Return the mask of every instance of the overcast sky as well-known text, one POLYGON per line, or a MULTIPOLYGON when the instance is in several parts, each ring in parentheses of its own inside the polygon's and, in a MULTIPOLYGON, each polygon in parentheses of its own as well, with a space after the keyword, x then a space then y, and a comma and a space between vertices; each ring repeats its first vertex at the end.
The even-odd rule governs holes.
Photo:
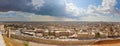
POLYGON ((120 22, 120 0, 0 0, 0 21, 105 21, 120 22))

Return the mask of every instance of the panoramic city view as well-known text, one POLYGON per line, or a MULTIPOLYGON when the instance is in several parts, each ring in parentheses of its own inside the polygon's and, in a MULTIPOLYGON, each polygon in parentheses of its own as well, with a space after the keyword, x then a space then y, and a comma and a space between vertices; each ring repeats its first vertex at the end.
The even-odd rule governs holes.
POLYGON ((120 46, 120 0, 0 0, 0 46, 120 46))

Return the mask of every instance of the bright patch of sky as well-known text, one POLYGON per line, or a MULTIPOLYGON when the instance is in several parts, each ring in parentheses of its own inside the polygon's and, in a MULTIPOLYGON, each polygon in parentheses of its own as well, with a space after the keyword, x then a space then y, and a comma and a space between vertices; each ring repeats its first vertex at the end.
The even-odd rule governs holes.
POLYGON ((120 9, 120 0, 116 0, 117 2, 116 8, 120 9))
POLYGON ((87 9, 89 5, 100 6, 102 2, 102 0, 67 0, 67 2, 74 3, 76 6, 81 7, 87 9))

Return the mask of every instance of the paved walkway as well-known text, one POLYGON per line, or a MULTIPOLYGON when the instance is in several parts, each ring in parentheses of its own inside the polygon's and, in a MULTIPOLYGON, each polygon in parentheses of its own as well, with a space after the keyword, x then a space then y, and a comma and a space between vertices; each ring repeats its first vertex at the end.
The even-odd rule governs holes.
POLYGON ((6 46, 6 45, 3 38, 1 31, 0 33, 0 46, 6 46))

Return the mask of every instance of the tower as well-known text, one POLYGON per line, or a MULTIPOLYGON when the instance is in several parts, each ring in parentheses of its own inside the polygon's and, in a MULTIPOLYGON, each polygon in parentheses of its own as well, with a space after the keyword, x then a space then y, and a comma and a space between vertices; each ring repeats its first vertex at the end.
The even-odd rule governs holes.
POLYGON ((12 29, 8 28, 7 33, 7 37, 10 38, 11 34, 11 30, 12 29))

